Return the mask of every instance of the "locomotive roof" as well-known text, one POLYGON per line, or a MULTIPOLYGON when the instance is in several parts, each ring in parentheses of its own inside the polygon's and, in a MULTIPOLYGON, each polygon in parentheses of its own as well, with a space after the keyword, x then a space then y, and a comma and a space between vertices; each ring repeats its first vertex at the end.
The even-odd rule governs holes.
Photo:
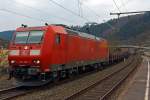
POLYGON ((70 34, 79 35, 79 36, 92 39, 101 40, 105 40, 103 38, 97 37, 93 35, 86 33, 77 31, 70 29, 67 25, 59 24, 54 24, 54 26, 59 26, 60 28, 60 26, 64 28, 65 28, 65 29, 69 35, 70 34))
POLYGON ((86 33, 73 30, 65 28, 69 35, 70 34, 78 35, 85 38, 86 38, 98 40, 105 40, 103 38, 97 37, 93 35, 86 33))
POLYGON ((66 33, 74 35, 78 35, 82 37, 96 40, 106 40, 100 37, 97 37, 93 35, 86 33, 77 31, 67 28, 63 26, 55 25, 50 25, 48 26, 34 27, 24 27, 26 28, 23 27, 17 28, 17 31, 23 31, 27 30, 25 31, 29 30, 27 31, 34 30, 45 30, 49 27, 54 28, 52 29, 56 32, 60 32, 65 34, 66 33))

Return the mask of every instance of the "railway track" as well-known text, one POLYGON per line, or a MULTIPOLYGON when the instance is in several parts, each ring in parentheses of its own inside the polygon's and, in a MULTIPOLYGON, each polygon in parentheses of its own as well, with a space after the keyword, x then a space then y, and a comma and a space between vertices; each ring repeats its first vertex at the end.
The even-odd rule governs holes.
POLYGON ((25 88, 22 86, 18 86, 9 88, 1 90, 0 91, 0 100, 8 100, 13 98, 16 97, 23 95, 24 95, 29 92, 30 92, 31 89, 27 88, 25 88))
MULTIPOLYGON (((34 89, 33 88, 31 89, 32 88, 29 89, 21 87, 23 86, 19 86, 17 87, 13 87, 8 89, 2 90, 0 90, 0 100, 7 100, 17 97, 27 94, 29 94, 31 92, 36 90, 37 91, 46 89, 44 88, 43 87, 34 89)), ((80 91, 80 92, 74 94, 66 98, 66 100, 76 99, 80 98, 79 99, 81 98, 81 100, 85 100, 88 99, 84 97, 84 98, 82 97, 84 93, 89 93, 86 91, 93 89, 93 88, 99 86, 97 85, 103 83, 101 82, 108 79, 109 77, 109 76, 113 75, 112 76, 114 75, 112 73, 111 75, 108 75, 106 79, 102 79, 99 83, 96 83, 89 87, 85 89, 80 91)), ((102 91, 105 92, 105 95, 103 92, 103 95, 101 95, 101 99, 102 97, 104 98, 108 96, 110 94, 111 94, 110 88, 108 91, 107 89, 107 93, 106 91, 102 91)), ((53 86, 57 86, 61 83, 59 81, 59 83, 54 85, 52 84, 50 85, 51 89, 53 86)), ((133 62, 132 60, 127 66, 128 66, 132 65, 132 61, 133 62)), ((124 68, 119 70, 118 72, 119 72, 124 69, 126 69, 125 66, 124 68)), ((108 81, 111 82, 111 81, 112 80, 108 81)), ((47 85, 46 88, 48 88, 47 85)), ((63 83, 62 81, 61 84, 63 83)), ((64 83, 66 83, 65 81, 64 83)), ((95 98, 94 100, 96 100, 95 98)), ((103 100, 102 98, 101 100, 103 100)), ((114 74, 115 76, 115 73, 114 74)))
POLYGON ((113 73, 108 75, 108 76, 101 80, 95 83, 80 91, 71 95, 71 96, 66 97, 65 100, 105 100, 113 93, 113 89, 114 90, 129 76, 132 71, 134 71, 134 69, 136 69, 137 64, 138 66, 139 60, 135 60, 137 61, 134 61, 130 63, 126 66, 119 70, 113 73))

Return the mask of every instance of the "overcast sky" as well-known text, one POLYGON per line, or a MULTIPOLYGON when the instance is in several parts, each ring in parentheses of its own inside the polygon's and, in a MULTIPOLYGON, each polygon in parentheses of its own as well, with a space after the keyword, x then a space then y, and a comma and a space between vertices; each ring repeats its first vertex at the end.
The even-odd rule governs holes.
MULTIPOLYGON (((118 12, 118 10, 115 5, 113 1, 114 0, 80 0, 82 10, 79 10, 78 4, 78 0, 53 0, 62 5, 66 8, 78 14, 80 13, 78 12, 82 12, 82 14, 83 18, 80 17, 68 12, 51 2, 51 0, 0 0, 0 9, 2 9, 5 11, 0 10, 0 31, 16 29, 18 27, 22 24, 26 24, 29 26, 39 26, 44 25, 44 21, 50 24, 59 23, 70 25, 84 25, 87 21, 101 23, 104 21, 102 20, 107 20, 117 17, 115 16, 110 16, 109 13, 112 12, 118 12), (97 13, 99 17, 94 13, 93 12, 93 11, 97 13), (15 15, 18 14, 20 15, 15 15), (22 17, 25 16, 27 17, 22 17)), ((115 0, 118 6, 122 12, 125 11, 137 11, 150 10, 150 0, 115 0)))

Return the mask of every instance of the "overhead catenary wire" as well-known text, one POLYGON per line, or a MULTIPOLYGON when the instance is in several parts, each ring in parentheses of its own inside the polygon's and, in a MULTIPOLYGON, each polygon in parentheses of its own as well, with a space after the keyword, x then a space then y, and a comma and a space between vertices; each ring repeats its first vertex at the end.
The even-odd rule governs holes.
MULTIPOLYGON (((21 13, 7 9, 0 9, 2 11, 10 13, 24 17, 38 21, 40 21, 45 23, 46 22, 50 22, 47 20, 45 20, 41 18, 38 18, 31 16, 21 13)), ((42 9, 34 8, 34 7, 23 4, 20 5, 22 5, 35 10, 41 13, 47 13, 47 12, 40 10, 42 9)), ((78 14, 71 10, 70 9, 66 8, 67 9, 70 11, 72 11, 72 13, 76 14, 76 16, 79 16, 85 20, 87 20, 82 16, 78 15, 78 14)), ((91 9, 87 6, 89 10, 90 9, 93 13, 95 13, 96 16, 100 18, 100 15, 95 12, 95 11, 91 9)), ((71 22, 62 18, 59 18, 67 22, 71 22)), ((109 26, 111 26, 113 26, 108 23, 105 23, 109 26)), ((53 0, 48 0, 51 1, 52 1, 58 4, 58 3, 53 0)), ((80 5, 81 4, 80 0, 79 1, 80 5)), ((60 6, 61 6, 61 4, 59 4, 60 6)), ((62 8, 64 6, 61 7, 62 8)), ((63 8, 65 9, 65 7, 63 8)), ((15 2, 16 2, 16 1, 15 0, 15 2)), ((112 28, 113 28, 114 27, 112 27, 112 28)))
POLYGON ((128 0, 124 2, 124 4, 122 4, 122 5, 118 6, 120 8, 126 7, 129 3, 132 2, 133 0, 128 0), (129 1, 131 1, 129 2, 129 1))
POLYGON ((85 6, 90 10, 98 17, 99 17, 101 16, 94 11, 94 10, 89 7, 85 5, 83 6, 85 6))
POLYGON ((115 0, 113 0, 114 3, 119 12, 121 13, 121 11, 115 0))
POLYGON ((125 0, 121 0, 121 2, 122 6, 120 7, 122 7, 127 11, 126 5, 124 1, 125 0))
POLYGON ((127 0, 126 3, 125 1, 123 6, 120 6, 120 8, 126 6, 131 2, 135 0, 127 0), (129 3, 129 1, 130 1, 130 2, 129 3))
POLYGON ((60 7, 70 13, 84 20, 89 22, 89 19, 85 18, 86 17, 81 16, 75 12, 67 8, 53 0, 49 0, 50 2, 60 7))
MULTIPOLYGON (((87 7, 92 13, 93 11, 93 15, 94 13, 96 17, 101 18, 101 16, 99 14, 89 7, 85 5, 83 6, 87 7)), ((104 20, 101 20, 112 29, 115 29, 113 26, 104 20)), ((81 0, 80 2, 79 0, 80 4, 82 4, 81 0)))
POLYGON ((34 20, 40 22, 38 21, 43 22, 46 23, 44 22, 49 22, 49 21, 41 19, 27 15, 13 11, 6 9, 0 9, 0 11, 6 12, 9 13, 23 17, 34 20))
POLYGON ((79 16, 83 16, 82 7, 80 0, 76 0, 78 1, 78 4, 79 16))
MULTIPOLYGON (((24 4, 21 3, 22 6, 23 4, 23 6, 31 9, 36 11, 40 13, 50 14, 50 13, 47 12, 37 8, 35 8, 31 6, 24 4)), ((52 17, 56 19, 58 19, 66 22, 73 23, 75 22, 73 21, 60 16, 56 16, 51 14, 51 16, 52 17)), ((9 0, 8 1, 17 3, 19 2, 17 2, 13 0, 14 1, 10 0, 12 1, 9 0)))
MULTIPOLYGON (((127 15, 133 14, 137 14, 146 12, 148 11, 138 11, 128 12, 127 9, 126 10, 126 12, 116 12, 114 13, 110 12, 110 15, 117 15, 119 20, 120 16, 120 15, 124 15, 127 14, 125 15, 129 14, 127 15)), ((128 4, 132 1, 134 0, 128 0, 125 2, 122 1, 122 4, 119 8, 125 7, 126 8, 127 4, 128 4), (129 3, 129 1, 130 1, 130 2, 129 3)))

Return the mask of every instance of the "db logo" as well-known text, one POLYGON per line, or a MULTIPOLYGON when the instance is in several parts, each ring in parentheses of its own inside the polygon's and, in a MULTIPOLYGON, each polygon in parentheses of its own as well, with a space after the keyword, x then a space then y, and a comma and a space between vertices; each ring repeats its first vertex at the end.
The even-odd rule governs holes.
POLYGON ((22 50, 21 55, 28 55, 28 50, 22 50))

